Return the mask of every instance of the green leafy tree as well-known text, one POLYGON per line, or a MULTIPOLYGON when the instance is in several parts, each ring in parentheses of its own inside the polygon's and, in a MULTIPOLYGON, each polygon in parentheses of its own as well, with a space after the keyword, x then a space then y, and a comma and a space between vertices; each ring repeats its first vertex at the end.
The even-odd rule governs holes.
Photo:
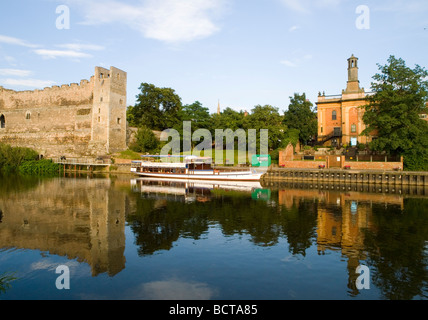
POLYGON ((211 125, 211 120, 208 108, 204 107, 199 101, 195 101, 195 102, 189 105, 184 105, 179 114, 179 118, 183 121, 192 121, 192 131, 202 128, 206 129, 210 129, 211 125))
POLYGON ((212 133, 214 134, 214 129, 221 129, 223 130, 230 129, 234 131, 238 129, 242 129, 244 122, 244 113, 236 111, 229 107, 227 107, 224 111, 219 114, 212 114, 212 133))
POLYGON ((136 136, 136 141, 131 145, 130 149, 136 152, 151 152, 156 150, 159 145, 159 141, 156 137, 152 130, 146 126, 141 126, 138 130, 136 136))
POLYGON ((132 119, 137 126, 144 125, 154 130, 163 130, 172 128, 180 122, 179 114, 182 108, 181 98, 177 95, 173 89, 169 88, 159 88, 152 84, 142 83, 140 87, 141 92, 137 96, 137 102, 133 108, 129 110, 128 119, 132 119))
POLYGON ((314 138, 317 133, 317 126, 318 126, 316 113, 314 112, 313 105, 306 97, 305 93, 301 94, 295 93, 293 97, 290 97, 290 103, 288 109, 284 115, 284 124, 290 129, 295 129, 299 130, 299 140, 302 145, 306 145, 314 138))
POLYGON ((386 65, 378 65, 381 72, 373 76, 372 89, 374 93, 367 98, 363 120, 367 126, 362 135, 373 135, 377 137, 369 144, 371 149, 377 151, 384 151, 390 154, 404 156, 406 170, 428 170, 428 123, 418 117, 424 110, 428 94, 428 83, 426 79, 428 72, 424 69, 417 65, 412 69, 407 67, 404 60, 390 56, 386 65))
POLYGON ((270 150, 274 150, 280 147, 284 143, 285 133, 287 131, 287 127, 283 123, 283 118, 279 113, 278 108, 268 105, 263 106, 257 105, 251 110, 251 114, 245 118, 245 123, 244 127, 247 129, 256 129, 258 133, 264 129, 268 129, 268 141, 270 150))

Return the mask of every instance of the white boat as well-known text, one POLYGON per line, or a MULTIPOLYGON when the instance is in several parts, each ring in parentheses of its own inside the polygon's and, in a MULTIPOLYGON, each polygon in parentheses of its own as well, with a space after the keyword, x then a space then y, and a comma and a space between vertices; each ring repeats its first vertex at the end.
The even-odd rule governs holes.
MULTIPOLYGON (((132 162, 131 171, 137 175, 147 177, 151 177, 171 179, 211 180, 216 181, 259 181, 263 173, 253 169, 232 169, 234 170, 212 168, 212 159, 209 158, 190 156, 185 157, 183 162, 159 162, 143 160, 132 162)), ((156 159, 161 159, 161 156, 146 156, 146 158, 156 159)))

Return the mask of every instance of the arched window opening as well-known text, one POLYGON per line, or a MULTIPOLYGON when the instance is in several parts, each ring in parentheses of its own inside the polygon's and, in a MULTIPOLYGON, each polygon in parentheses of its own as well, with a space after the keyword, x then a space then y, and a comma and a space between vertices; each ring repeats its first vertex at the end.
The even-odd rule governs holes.
POLYGON ((0 115, 0 128, 5 128, 5 119, 4 115, 0 115))
POLYGON ((31 119, 31 114, 28 110, 26 113, 26 119, 29 120, 31 119))

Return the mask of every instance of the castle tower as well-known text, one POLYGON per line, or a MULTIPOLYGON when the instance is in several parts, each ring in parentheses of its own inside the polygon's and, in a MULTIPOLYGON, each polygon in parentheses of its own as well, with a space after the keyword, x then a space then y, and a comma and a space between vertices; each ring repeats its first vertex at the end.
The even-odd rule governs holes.
POLYGON ((103 154, 110 153, 126 149, 126 99, 127 73, 114 67, 107 69, 100 67, 96 67, 94 77, 93 107, 92 114, 92 120, 91 143, 92 147, 97 149, 97 154, 103 154))
POLYGON ((348 60, 348 78, 347 87, 345 91, 347 93, 361 92, 360 86, 360 83, 358 77, 358 58, 356 58, 353 54, 348 60))

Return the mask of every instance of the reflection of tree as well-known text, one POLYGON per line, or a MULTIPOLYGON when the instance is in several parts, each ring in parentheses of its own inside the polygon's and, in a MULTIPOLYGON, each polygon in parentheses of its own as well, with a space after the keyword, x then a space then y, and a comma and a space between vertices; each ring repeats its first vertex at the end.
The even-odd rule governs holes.
POLYGON ((372 276, 372 280, 381 290, 383 296, 387 299, 410 299, 421 295, 427 298, 428 288, 428 267, 426 243, 428 239, 428 213, 426 209, 428 205, 428 199, 405 199, 404 212, 399 208, 387 208, 379 205, 373 208, 373 223, 376 231, 367 230, 365 245, 369 255, 369 263, 374 266, 376 273, 372 276))
POLYGON ((159 205, 158 201, 151 199, 137 199, 137 210, 135 214, 129 215, 127 219, 136 237, 136 243, 139 247, 139 255, 145 255, 152 254, 159 250, 167 250, 171 249, 173 242, 178 240, 180 237, 198 239, 208 228, 208 223, 203 208, 199 208, 198 204, 186 204, 178 202, 170 202, 159 205))
POLYGON ((294 203, 292 207, 288 210, 283 210, 281 222, 282 228, 284 233, 287 237, 290 248, 291 254, 300 254, 304 256, 306 251, 313 243, 315 236, 316 238, 317 214, 317 203, 308 202, 301 198, 298 204, 294 203))
POLYGON ((15 278, 13 274, 9 273, 2 273, 4 274, 0 274, 0 294, 4 293, 9 289, 11 288, 11 282, 17 279, 18 278, 15 278))
POLYGON ((173 243, 181 237, 187 237, 197 240, 207 231, 210 224, 218 224, 225 235, 247 234, 251 236, 251 241, 260 246, 272 246, 278 243, 281 237, 287 237, 292 253, 305 255, 305 250, 310 247, 315 236, 316 220, 316 203, 308 203, 303 200, 291 209, 279 208, 272 206, 268 206, 262 201, 249 201, 248 197, 242 196, 231 196, 217 195, 208 203, 186 203, 178 201, 159 202, 153 199, 137 199, 136 213, 128 216, 128 221, 136 237, 136 243, 139 247, 140 255, 151 254, 159 250, 170 250, 173 243))

